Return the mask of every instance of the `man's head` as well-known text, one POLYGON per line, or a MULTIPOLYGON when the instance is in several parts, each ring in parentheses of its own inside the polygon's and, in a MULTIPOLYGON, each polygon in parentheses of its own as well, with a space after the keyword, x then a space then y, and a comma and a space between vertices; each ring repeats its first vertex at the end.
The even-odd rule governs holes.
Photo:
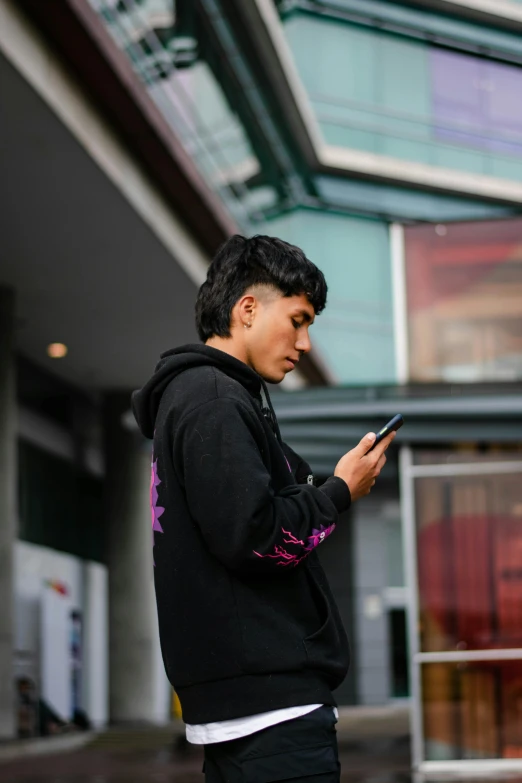
POLYGON ((253 368, 267 381, 278 383, 294 368, 301 355, 311 350, 308 328, 326 304, 327 287, 323 273, 296 247, 276 238, 265 236, 256 236, 249 239, 236 235, 230 239, 220 248, 209 269, 206 282, 200 288, 196 305, 196 323, 199 335, 203 342, 230 353, 253 368))

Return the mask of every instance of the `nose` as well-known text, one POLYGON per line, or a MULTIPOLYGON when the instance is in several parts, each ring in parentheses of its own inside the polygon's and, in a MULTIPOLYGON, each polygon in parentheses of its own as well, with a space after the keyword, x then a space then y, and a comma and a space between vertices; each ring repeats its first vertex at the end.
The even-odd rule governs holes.
POLYGON ((311 349, 311 343, 307 329, 304 333, 300 334, 297 341, 295 345, 296 350, 300 353, 308 353, 311 349))

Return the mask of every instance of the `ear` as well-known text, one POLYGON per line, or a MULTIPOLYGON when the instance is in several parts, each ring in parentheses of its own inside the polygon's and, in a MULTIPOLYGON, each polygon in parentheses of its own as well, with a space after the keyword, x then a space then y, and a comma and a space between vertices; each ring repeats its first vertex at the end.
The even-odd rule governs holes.
POLYGON ((243 326, 252 323, 255 314, 257 302, 256 298, 251 294, 246 294, 238 301, 235 308, 237 315, 238 325, 243 326))

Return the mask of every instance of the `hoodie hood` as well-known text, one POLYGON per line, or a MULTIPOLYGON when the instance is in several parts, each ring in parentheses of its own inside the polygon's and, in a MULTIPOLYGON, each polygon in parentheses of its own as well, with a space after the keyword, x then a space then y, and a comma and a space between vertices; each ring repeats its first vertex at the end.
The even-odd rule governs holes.
POLYGON ((260 376, 244 363, 224 352, 203 344, 188 344, 168 351, 162 354, 152 376, 140 390, 133 392, 131 400, 132 411, 143 435, 148 438, 153 439, 156 418, 163 393, 172 380, 181 373, 189 369, 200 366, 212 366, 218 368, 232 378, 242 384, 252 396, 259 398, 262 386, 267 394, 266 388, 260 376))

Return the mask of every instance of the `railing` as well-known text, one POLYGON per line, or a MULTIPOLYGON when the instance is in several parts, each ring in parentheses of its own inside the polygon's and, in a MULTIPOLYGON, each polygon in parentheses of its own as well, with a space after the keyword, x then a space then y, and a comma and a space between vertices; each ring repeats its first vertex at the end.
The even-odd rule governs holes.
MULTIPOLYGON (((196 61, 190 68, 186 68, 187 56, 178 57, 180 49, 173 34, 175 20, 173 11, 174 3, 163 0, 89 0, 118 46, 129 58, 137 74, 145 85, 150 95, 196 165, 209 187, 219 195, 242 230, 248 232, 250 225, 249 205, 253 198, 244 182, 259 171, 260 166, 250 147, 246 134, 228 107, 219 87, 205 64, 196 61), (210 126, 191 90, 199 79, 221 114, 217 124, 210 126), (160 37, 158 30, 163 30, 167 33, 160 37)), ((186 56, 187 50, 185 40, 182 49, 186 56)))
POLYGON ((380 118, 403 121, 416 125, 425 130, 439 129, 451 133, 464 133, 478 143, 489 142, 498 143, 515 144, 520 146, 520 155, 522 155, 522 130, 492 130, 485 127, 478 130, 476 123, 465 121, 456 121, 440 120, 431 115, 421 115, 381 106, 372 103, 329 96, 323 93, 311 92, 310 97, 315 104, 321 104, 334 107, 342 107, 368 113, 380 118))
MULTIPOLYGON (((387 139, 411 142, 411 149, 406 148, 404 155, 408 159, 419 160, 414 151, 421 145, 425 151, 424 161, 436 165, 441 165, 436 153, 446 150, 463 154, 463 163, 467 153, 473 153, 484 174, 494 173, 494 165, 497 160, 510 164, 521 161, 520 178, 522 178, 522 130, 494 129, 466 121, 457 121, 411 113, 380 106, 371 103, 339 98, 312 91, 310 98, 320 124, 325 132, 327 126, 368 135, 363 149, 379 153, 385 153, 387 139)), ((352 139, 346 146, 354 146, 358 143, 352 139)), ((459 168, 457 158, 451 168, 459 168)), ((326 133, 327 141, 331 141, 331 134, 326 133)))

